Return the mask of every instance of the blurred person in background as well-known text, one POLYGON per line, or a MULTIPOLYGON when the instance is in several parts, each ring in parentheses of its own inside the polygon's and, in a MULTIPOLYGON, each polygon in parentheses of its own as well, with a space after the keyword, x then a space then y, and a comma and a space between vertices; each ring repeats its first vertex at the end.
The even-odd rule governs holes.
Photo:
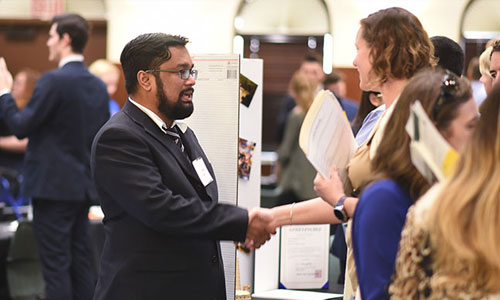
POLYGON ((340 104, 342 108, 345 112, 349 121, 352 122, 358 110, 358 106, 357 102, 351 99, 347 98, 346 93, 346 85, 343 74, 339 71, 333 70, 331 74, 327 75, 323 82, 324 88, 331 91, 336 97, 340 104))
POLYGON ((493 45, 492 51, 490 57, 490 69, 489 67, 490 74, 492 78, 492 84, 493 86, 499 83, 500 81, 500 40, 497 40, 493 45))
POLYGON ((89 67, 89 71, 93 74, 101 79, 106 85, 108 93, 110 98, 109 103, 109 108, 110 116, 112 116, 121 109, 116 100, 112 99, 112 95, 113 96, 117 90, 120 78, 120 69, 110 61, 105 59, 98 59, 92 63, 89 67))
MULTIPOLYGON (((11 205, 27 205, 30 199, 18 198, 22 196, 20 186, 23 180, 23 162, 28 143, 28 138, 18 139, 12 132, 4 121, 0 119, 0 175, 8 180, 10 196, 12 196, 11 200, 15 200, 17 204, 11 203, 11 205)), ((41 73, 28 68, 24 68, 19 71, 14 78, 12 89, 12 95, 19 110, 23 109, 31 97, 37 81, 41 73)), ((9 199, 1 199, 8 203, 9 199)))
MULTIPOLYGON (((473 96, 476 101, 477 106, 479 107, 486 97, 487 95, 486 91, 485 86, 480 80, 482 75, 479 67, 480 63, 478 57, 475 57, 470 60, 467 70, 467 77, 470 81, 473 92, 473 96)), ((490 77, 489 72, 488 73, 488 77, 490 77)))
MULTIPOLYGON (((315 94, 319 91, 323 89, 322 83, 325 77, 322 66, 322 59, 317 55, 309 54, 305 56, 305 57, 298 70, 300 72, 301 72, 315 84, 315 94)), ((296 102, 293 97, 288 92, 285 97, 282 101, 280 109, 278 113, 276 126, 277 130, 277 137, 278 145, 282 141, 286 125, 290 111, 296 106, 296 102)))
MULTIPOLYGON (((16 171, 21 172, 24 155, 28 142, 28 138, 19 139, 12 134, 6 123, 2 120, 0 123, 0 166, 16 170, 16 171)), ((31 97, 37 81, 40 76, 40 73, 26 67, 17 73, 14 79, 12 89, 12 95, 19 110, 24 108, 31 97)))
POLYGON ((490 74, 490 58, 492 51, 493 47, 489 46, 482 52, 479 58, 479 69, 481 74, 480 81, 484 86, 484 88, 486 92, 486 94, 489 94, 492 88, 493 83, 493 79, 490 74))
POLYGON ((83 51, 88 40, 89 24, 84 18, 76 14, 67 13, 54 16, 51 22, 47 43, 49 60, 58 64, 58 68, 46 72, 40 76, 28 104, 20 111, 10 91, 12 87, 12 76, 9 72, 4 58, 0 58, 0 114, 14 135, 20 138, 28 137, 29 141, 24 161, 24 180, 21 186, 24 197, 32 197, 33 217, 33 225, 45 283, 45 298, 51 300, 92 299, 95 282, 92 277, 90 263, 88 210, 90 203, 97 200, 97 193, 90 174, 90 149, 93 138, 99 129, 109 118, 108 102, 109 98, 104 83, 89 72, 84 63, 83 51))
POLYGON ((299 145, 299 138, 300 130, 306 114, 313 101, 317 85, 315 81, 311 80, 304 72, 296 71, 292 77, 289 84, 289 93, 296 100, 296 105, 289 114, 282 142, 277 150, 278 156, 278 185, 282 191, 278 201, 278 205, 293 203, 316 197, 313 187, 313 180, 316 173, 315 169, 306 157, 299 145))
POLYGON ((464 69, 464 64, 465 56, 464 52, 458 43, 447 37, 443 36, 435 36, 430 38, 430 39, 434 46, 434 55, 438 60, 437 65, 444 69, 448 70, 461 77, 464 69))

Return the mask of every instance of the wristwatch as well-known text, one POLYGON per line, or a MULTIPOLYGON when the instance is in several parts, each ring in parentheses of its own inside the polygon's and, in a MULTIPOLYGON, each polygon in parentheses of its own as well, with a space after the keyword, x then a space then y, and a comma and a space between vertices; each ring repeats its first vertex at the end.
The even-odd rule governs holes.
POLYGON ((348 218, 349 219, 346 212, 344 208, 344 203, 347 198, 344 194, 338 201, 335 207, 334 208, 334 215, 342 222, 347 222, 348 218))

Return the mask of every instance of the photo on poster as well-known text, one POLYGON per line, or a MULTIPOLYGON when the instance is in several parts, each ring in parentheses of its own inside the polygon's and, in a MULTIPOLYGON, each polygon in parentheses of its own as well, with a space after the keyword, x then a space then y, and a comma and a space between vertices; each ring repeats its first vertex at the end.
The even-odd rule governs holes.
POLYGON ((252 158, 256 144, 255 142, 252 142, 242 138, 239 138, 239 147, 238 170, 238 174, 241 179, 245 180, 249 180, 252 162, 252 158))
POLYGON ((254 95, 257 88, 257 84, 246 77, 244 75, 240 74, 240 103, 241 103, 247 107, 249 107, 254 95))

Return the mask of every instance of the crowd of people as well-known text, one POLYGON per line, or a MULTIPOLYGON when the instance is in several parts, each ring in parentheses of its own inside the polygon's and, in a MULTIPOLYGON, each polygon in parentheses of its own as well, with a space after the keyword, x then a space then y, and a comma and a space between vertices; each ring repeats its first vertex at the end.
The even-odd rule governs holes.
POLYGON ((389 8, 375 13, 362 20, 356 40, 357 55, 353 63, 360 75, 360 87, 371 99, 371 107, 360 111, 365 117, 360 128, 356 128, 358 148, 347 168, 352 190, 346 191, 333 165, 331 178, 323 178, 319 173, 314 180, 314 189, 319 197, 301 202, 272 208, 273 226, 289 225, 293 214, 293 224, 340 223, 332 208, 340 206, 350 219, 346 235, 348 247, 344 299, 467 299, 476 299, 500 296, 498 256, 491 249, 498 249, 497 219, 500 212, 494 166, 500 158, 497 151, 498 134, 487 129, 497 130, 499 115, 497 77, 500 65, 500 42, 494 41, 488 45, 480 59, 481 80, 488 95, 486 99, 474 99, 470 81, 461 76, 464 68, 464 54, 459 45, 444 36, 429 38, 416 16, 403 9, 389 8), (455 151, 462 155, 452 179, 439 183, 440 197, 435 187, 426 194, 434 182, 429 182, 412 163, 410 151, 410 138, 405 128, 410 112, 410 105, 419 100, 437 130, 455 151), (473 165, 474 158, 485 155, 489 154, 484 165, 473 165), (467 193, 467 178, 481 177, 470 181, 477 189, 467 193), (479 189, 480 184, 491 186, 488 192, 479 189), (407 212, 410 207, 410 218, 404 230, 407 212), (492 229, 482 234, 480 227, 492 229), (464 203, 451 209, 455 202, 464 203), (381 98, 382 105, 372 101, 381 98), (488 108, 489 117, 482 117, 488 108), (453 212, 444 219, 449 209, 453 212), (420 198, 429 199, 420 204, 420 198))
POLYGON ((13 166, 24 173, 22 194, 32 199, 34 228, 46 288, 45 299, 158 299, 165 295, 175 299, 226 299, 226 294, 220 240, 235 241, 250 249, 262 246, 280 226, 298 224, 348 224, 336 228, 335 239, 344 243, 345 282, 344 299, 500 299, 500 236, 498 232, 500 217, 500 40, 492 41, 475 63, 474 81, 482 83, 486 99, 475 99, 475 85, 463 76, 464 54, 459 45, 444 36, 429 37, 417 17, 405 9, 394 7, 377 11, 361 20, 355 41, 357 53, 353 63, 358 72, 363 97, 359 105, 346 97, 343 74, 335 71, 327 77, 317 57, 308 56, 291 78, 287 97, 278 120, 280 205, 269 209, 258 208, 246 209, 219 202, 215 173, 193 131, 182 120, 194 113, 193 94, 198 72, 186 47, 188 38, 161 33, 141 34, 126 44, 120 58, 128 97, 122 110, 112 98, 119 81, 120 69, 108 61, 100 60, 87 69, 82 53, 87 41, 89 28, 86 20, 75 14, 59 14, 52 20, 48 39, 49 59, 60 66, 41 75, 24 69, 13 80, 4 59, 0 58, 0 115, 6 126, 0 142, 0 149, 20 154, 13 166), (300 127, 317 92, 324 88, 330 89, 351 122, 358 146, 347 167, 348 185, 341 181, 336 166, 331 166, 330 178, 325 178, 315 171, 298 145, 300 127), (412 162, 411 139, 406 130, 411 106, 418 101, 440 135, 458 155, 453 174, 440 182, 426 178, 412 162), (88 245, 88 207, 97 201, 103 207, 106 238, 98 278, 92 278, 88 245))

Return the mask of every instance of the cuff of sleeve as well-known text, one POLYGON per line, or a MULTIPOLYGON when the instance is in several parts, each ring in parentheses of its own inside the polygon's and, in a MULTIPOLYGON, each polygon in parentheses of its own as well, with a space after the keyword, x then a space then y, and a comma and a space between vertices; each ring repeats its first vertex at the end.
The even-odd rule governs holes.
POLYGON ((0 90, 0 97, 11 92, 10 89, 6 88, 2 88, 4 89, 0 90))

